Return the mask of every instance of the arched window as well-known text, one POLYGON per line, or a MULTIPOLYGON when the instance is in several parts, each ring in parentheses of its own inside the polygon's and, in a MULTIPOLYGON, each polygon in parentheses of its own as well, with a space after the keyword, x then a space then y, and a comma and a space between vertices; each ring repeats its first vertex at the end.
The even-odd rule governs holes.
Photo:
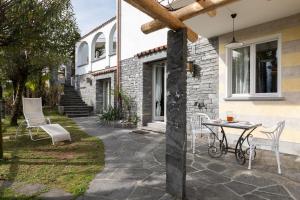
POLYGON ((92 52, 92 56, 93 60, 95 60, 105 58, 106 54, 106 42, 105 37, 103 33, 98 33, 94 38, 92 45, 93 45, 92 52))
POLYGON ((82 42, 79 47, 78 49, 78 53, 77 55, 78 59, 77 60, 78 66, 83 65, 84 65, 88 64, 89 60, 89 47, 87 42, 82 42))
POLYGON ((110 48, 110 55, 112 55, 116 54, 116 42, 117 38, 116 31, 116 25, 114 25, 110 33, 110 39, 109 37, 110 46, 109 44, 110 48))

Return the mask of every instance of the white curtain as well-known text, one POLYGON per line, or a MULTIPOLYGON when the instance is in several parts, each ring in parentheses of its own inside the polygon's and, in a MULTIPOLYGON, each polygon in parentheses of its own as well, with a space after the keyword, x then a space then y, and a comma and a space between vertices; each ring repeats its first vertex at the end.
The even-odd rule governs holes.
POLYGON ((156 110, 155 108, 156 116, 161 116, 161 102, 162 98, 161 100, 162 92, 162 72, 163 68, 161 67, 157 67, 156 70, 156 75, 155 94, 156 110))
POLYGON ((246 47, 242 48, 236 49, 232 51, 232 93, 235 94, 242 94, 249 93, 250 91, 250 47, 246 47))

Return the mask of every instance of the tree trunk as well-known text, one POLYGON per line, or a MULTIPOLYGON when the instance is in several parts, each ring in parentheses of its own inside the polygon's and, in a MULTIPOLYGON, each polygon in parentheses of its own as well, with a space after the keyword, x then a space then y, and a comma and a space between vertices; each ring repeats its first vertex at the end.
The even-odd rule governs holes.
MULTIPOLYGON (((0 100, 0 160, 4 159, 3 158, 3 142, 2 127, 2 95, 1 93, 0 100)), ((2 85, 0 85, 1 91, 2 89, 2 85)))
POLYGON ((25 84, 27 79, 27 74, 25 73, 21 75, 19 80, 18 85, 15 96, 15 99, 13 105, 12 112, 11 123, 10 121, 11 126, 16 126, 18 125, 17 120, 19 116, 21 108, 21 105, 23 93, 25 88, 25 84))

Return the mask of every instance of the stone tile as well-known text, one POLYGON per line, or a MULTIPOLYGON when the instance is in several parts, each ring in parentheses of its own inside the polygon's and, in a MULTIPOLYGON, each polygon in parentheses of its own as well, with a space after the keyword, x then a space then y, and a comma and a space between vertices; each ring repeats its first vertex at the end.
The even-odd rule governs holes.
POLYGON ((199 163, 203 164, 211 162, 210 160, 196 155, 194 158, 194 161, 199 163))
POLYGON ((199 170, 195 168, 190 166, 186 166, 186 171, 189 175, 189 173, 195 173, 193 172, 199 171, 199 170))
POLYGON ((255 189, 257 188, 251 185, 246 184, 239 182, 233 181, 224 185, 229 188, 235 192, 241 195, 245 194, 254 190, 255 189))
POLYGON ((216 172, 221 172, 225 170, 226 168, 226 166, 222 164, 214 163, 210 163, 212 164, 207 165, 207 168, 216 172))
POLYGON ((59 189, 51 189, 51 190, 47 192, 40 195, 39 198, 40 198, 44 200, 72 200, 73 198, 72 194, 71 194, 59 189))
POLYGON ((291 197, 283 196, 269 193, 257 191, 254 191, 253 194, 258 196, 261 197, 272 200, 294 200, 291 197))
POLYGON ((42 192, 45 188, 46 190, 46 186, 41 184, 24 184, 24 185, 22 184, 21 186, 14 188, 15 193, 17 193, 19 195, 32 196, 32 195, 42 192))
POLYGON ((147 169, 139 168, 119 168, 121 169, 117 169, 110 178, 116 180, 123 180, 121 181, 128 180, 141 180, 145 178, 151 174, 153 172, 147 169))
POLYGON ((276 185, 274 186, 270 186, 258 189, 260 190, 258 191, 264 192, 271 193, 284 196, 289 196, 289 195, 285 188, 280 185, 276 185))
POLYGON ((163 195, 159 200, 176 200, 175 197, 171 196, 171 195, 167 193, 163 195))
POLYGON ((106 181, 100 180, 94 180, 90 185, 89 190, 88 188, 87 195, 90 196, 102 196, 106 198, 111 199, 125 200, 131 193, 134 189, 135 186, 137 182, 135 181, 131 181, 111 180, 104 180, 106 181))
POLYGON ((230 179, 221 175, 218 174, 212 171, 208 170, 204 170, 204 171, 197 172, 192 174, 193 179, 197 179, 207 183, 210 184, 225 183, 230 181, 230 179))
POLYGON ((164 190, 160 190, 156 188, 150 187, 141 186, 137 186, 137 187, 128 198, 128 200, 142 200, 140 199, 147 200, 155 200, 159 199, 164 196, 165 192, 164 190))
POLYGON ((290 182, 286 184, 284 184, 285 186, 295 199, 298 199, 296 200, 300 199, 300 191, 299 187, 300 189, 300 185, 299 183, 295 184, 294 182, 290 182))
POLYGON ((219 184, 217 185, 212 185, 207 187, 203 189, 198 189, 196 194, 197 200, 243 200, 245 199, 237 195, 233 192, 224 186, 224 185, 219 184))
POLYGON ((153 173, 139 184, 142 186, 146 186, 156 188, 160 188, 164 190, 166 185, 166 175, 165 173, 161 173, 155 172, 153 173))
POLYGON ((149 169, 150 170, 154 172, 160 172, 161 173, 166 172, 166 167, 163 165, 159 165, 155 166, 149 169))
POLYGON ((270 179, 269 179, 259 176, 252 174, 242 174, 234 178, 234 180, 248 184, 255 185, 260 187, 269 186, 267 185, 272 185, 276 184, 276 182, 270 179))
POLYGON ((267 200, 264 198, 262 198, 258 196, 252 194, 248 194, 244 196, 243 196, 245 200, 267 200))
POLYGON ((198 162, 194 162, 192 165, 192 167, 198 170, 202 170, 205 169, 202 164, 198 162))

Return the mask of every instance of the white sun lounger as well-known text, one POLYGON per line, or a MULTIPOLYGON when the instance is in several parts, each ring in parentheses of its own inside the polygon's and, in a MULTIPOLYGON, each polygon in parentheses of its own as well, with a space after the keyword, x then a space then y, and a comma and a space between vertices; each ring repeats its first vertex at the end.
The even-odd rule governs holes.
POLYGON ((71 141, 70 133, 68 131, 58 124, 51 124, 51 122, 49 118, 46 119, 43 113, 42 108, 42 99, 40 98, 23 98, 23 112, 25 119, 20 125, 17 130, 16 135, 16 139, 19 134, 19 131, 21 127, 25 124, 26 124, 26 129, 28 130, 31 140, 35 141, 52 138, 52 141, 53 145, 57 142, 68 140, 71 141), (39 129, 41 129, 45 131, 50 137, 45 137, 36 139, 33 137, 32 130, 36 129, 38 134, 39 129))

